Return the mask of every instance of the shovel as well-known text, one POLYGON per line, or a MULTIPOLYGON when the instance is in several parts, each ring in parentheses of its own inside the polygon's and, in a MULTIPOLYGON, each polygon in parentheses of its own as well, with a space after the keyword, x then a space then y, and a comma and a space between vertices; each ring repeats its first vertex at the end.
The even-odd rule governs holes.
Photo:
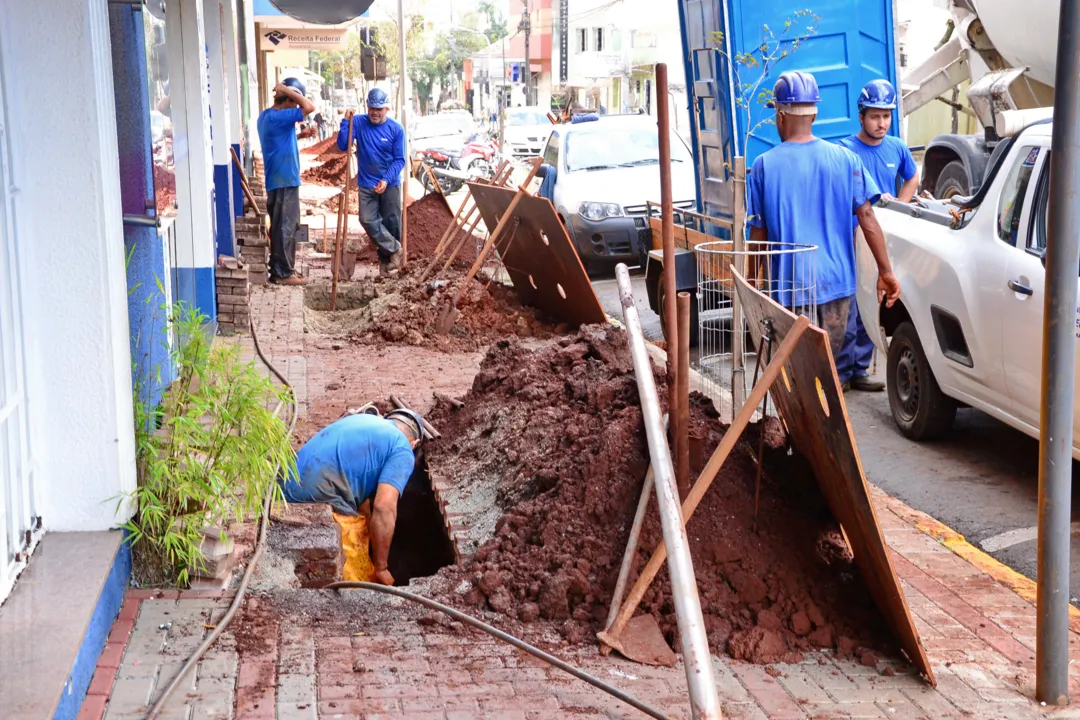
POLYGON ((495 229, 487 239, 483 247, 465 277, 459 284, 449 305, 443 309, 436 323, 436 331, 440 334, 446 334, 453 326, 460 314, 457 306, 464 288, 471 282, 490 254, 496 242, 505 231, 513 217, 516 209, 522 198, 528 194, 523 185, 514 196, 495 229))

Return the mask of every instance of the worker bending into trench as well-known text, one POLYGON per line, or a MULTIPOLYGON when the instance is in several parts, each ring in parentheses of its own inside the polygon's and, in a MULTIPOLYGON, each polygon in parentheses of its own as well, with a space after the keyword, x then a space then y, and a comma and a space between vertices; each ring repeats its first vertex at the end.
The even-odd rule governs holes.
POLYGON ((901 292, 887 254, 884 235, 871 207, 880 196, 873 179, 865 172, 862 161, 850 150, 814 137, 812 127, 820 100, 816 79, 808 72, 791 71, 783 73, 773 87, 777 129, 782 143, 757 157, 747 178, 749 240, 817 247, 813 257, 816 273, 809 266, 807 253, 779 253, 773 256, 774 297, 784 306, 807 315, 816 302, 816 312, 810 319, 827 332, 833 358, 838 357, 844 344, 848 315, 856 289, 856 265, 853 239, 857 220, 878 266, 878 289, 891 307, 901 292))
POLYGON ((298 477, 282 482, 285 500, 296 503, 327 503, 332 507, 335 521, 341 526, 346 563, 343 579, 347 581, 373 581, 386 585, 394 585, 394 579, 388 568, 389 552, 396 524, 398 500, 415 468, 415 454, 425 438, 421 415, 410 410, 397 409, 383 417, 360 413, 348 415, 327 426, 305 443, 297 455, 298 477))

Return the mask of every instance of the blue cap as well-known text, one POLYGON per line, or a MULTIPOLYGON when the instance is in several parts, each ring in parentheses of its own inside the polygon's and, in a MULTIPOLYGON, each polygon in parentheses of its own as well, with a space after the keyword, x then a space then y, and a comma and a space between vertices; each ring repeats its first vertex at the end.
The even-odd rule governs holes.
POLYGON ((300 80, 294 77, 288 77, 281 82, 283 84, 296 90, 302 95, 306 97, 306 87, 300 80))
POLYGON ((380 109, 390 107, 389 98, 386 92, 379 88, 374 88, 368 92, 366 104, 368 108, 373 108, 380 109))
POLYGON ((886 79, 876 79, 867 83, 861 90, 858 101, 858 108, 887 109, 896 109, 896 92, 894 86, 886 79))
POLYGON ((820 102, 820 97, 816 80, 812 74, 802 71, 788 71, 783 73, 775 83, 773 91, 773 101, 769 103, 769 108, 775 105, 814 104, 820 102))

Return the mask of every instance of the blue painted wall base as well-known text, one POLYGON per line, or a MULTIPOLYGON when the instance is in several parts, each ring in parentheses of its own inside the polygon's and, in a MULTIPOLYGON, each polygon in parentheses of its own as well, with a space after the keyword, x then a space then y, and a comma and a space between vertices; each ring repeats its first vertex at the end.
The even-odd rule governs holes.
MULTIPOLYGON (((240 217, 244 215, 244 198, 243 189, 241 183, 241 175, 240 171, 236 166, 235 162, 231 162, 230 166, 232 170, 233 210, 234 217, 240 217)), ((237 158, 242 158, 240 144, 235 142, 232 146, 237 158)))
POLYGON ((53 715, 53 720, 76 720, 94 674, 99 659, 114 621, 119 613, 130 578, 132 565, 130 547, 127 542, 122 542, 117 550, 112 567, 103 587, 61 697, 53 715))
POLYGON ((230 170, 231 165, 214 165, 214 174, 216 229, 217 255, 236 256, 234 227, 232 177, 230 170))
POLYGON ((206 316, 208 321, 217 321, 215 273, 213 266, 205 268, 174 268, 174 275, 176 294, 174 301, 196 309, 201 313, 206 316))

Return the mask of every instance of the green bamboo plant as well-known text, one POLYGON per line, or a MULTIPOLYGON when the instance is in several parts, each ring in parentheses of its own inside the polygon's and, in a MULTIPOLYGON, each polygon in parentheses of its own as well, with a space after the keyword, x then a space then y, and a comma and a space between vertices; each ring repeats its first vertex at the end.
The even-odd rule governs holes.
POLYGON ((204 527, 226 527, 231 519, 241 523, 257 517, 269 492, 276 503, 282 497, 277 481, 279 473, 295 473, 295 459, 286 425, 274 411, 291 400, 291 390, 276 385, 251 362, 242 362, 238 345, 215 342, 204 330, 205 316, 181 305, 174 314, 178 340, 169 353, 177 375, 159 403, 151 406, 147 386, 158 374, 135 371, 134 395, 138 485, 127 497, 134 502, 135 513, 125 525, 133 552, 134 576, 141 584, 186 586, 206 561, 200 549, 204 527))

